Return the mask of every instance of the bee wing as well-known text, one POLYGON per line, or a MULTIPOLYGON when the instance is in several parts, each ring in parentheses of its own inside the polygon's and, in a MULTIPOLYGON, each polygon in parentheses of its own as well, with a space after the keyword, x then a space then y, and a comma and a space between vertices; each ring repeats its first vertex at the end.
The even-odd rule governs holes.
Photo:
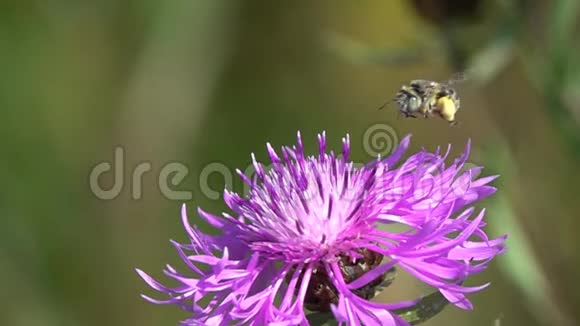
POLYGON ((420 85, 424 85, 432 83, 434 81, 426 80, 419 79, 417 80, 411 80, 409 84, 411 85, 416 84, 420 85))
POLYGON ((426 89, 434 87, 438 84, 437 83, 433 81, 427 80, 413 80, 408 84, 410 85, 406 87, 414 90, 420 92, 424 91, 426 89))
POLYGON ((451 77, 446 83, 448 85, 452 85, 458 83, 463 82, 467 80, 467 76, 466 73, 462 72, 456 72, 458 73, 454 73, 451 77))

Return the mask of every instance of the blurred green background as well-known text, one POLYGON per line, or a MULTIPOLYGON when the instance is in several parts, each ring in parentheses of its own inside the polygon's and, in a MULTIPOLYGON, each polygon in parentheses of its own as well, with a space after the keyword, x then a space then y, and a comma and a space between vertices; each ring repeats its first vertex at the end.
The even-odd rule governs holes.
MULTIPOLYGON (((471 137, 473 144, 471 162, 487 166, 486 174, 499 173, 498 193, 480 204, 488 208, 489 232, 494 235, 509 233, 509 252, 495 261, 475 282, 493 281, 490 288, 471 296, 476 308, 472 313, 449 307, 426 325, 580 325, 580 262, 578 232, 580 228, 580 173, 580 65, 578 1, 499 1, 339 1, 129 0, 125 1, 6 0, 0 1, 0 144, 3 151, 0 163, 0 232, 1 325, 173 325, 187 315, 174 306, 154 306, 141 300, 139 293, 155 295, 133 271, 137 266, 159 278, 165 262, 181 266, 168 239, 186 240, 178 215, 182 201, 168 199, 159 189, 157 177, 166 163, 182 162, 190 172, 175 189, 193 191, 193 199, 186 200, 193 223, 196 205, 218 214, 225 205, 207 195, 199 174, 210 164, 221 163, 231 171, 249 166, 251 151, 265 161, 267 140, 277 147, 294 142, 296 131, 301 129, 307 151, 316 149, 315 134, 326 129, 330 146, 338 150, 341 136, 349 132, 353 146, 353 160, 361 162, 371 159, 362 148, 363 135, 369 127, 380 123, 390 125, 400 138, 412 132, 412 150, 452 143, 457 154, 471 137), (376 110, 411 78, 445 80, 457 71, 467 71, 469 80, 458 86, 463 106, 457 117, 461 124, 451 128, 443 120, 400 119, 394 110, 376 110), (101 200, 90 190, 89 173, 101 161, 113 162, 116 146, 124 148, 123 189, 115 199, 101 200), (153 171, 144 174, 141 199, 132 198, 132 172, 139 162, 150 162, 153 171)), ((380 295, 378 300, 408 299, 429 291, 403 275, 394 286, 380 295)), ((218 191, 224 187, 224 179, 216 172, 209 177, 209 186, 218 191)), ((112 171, 101 176, 103 189, 113 186, 112 171)), ((234 178, 234 190, 241 191, 242 183, 234 178)))

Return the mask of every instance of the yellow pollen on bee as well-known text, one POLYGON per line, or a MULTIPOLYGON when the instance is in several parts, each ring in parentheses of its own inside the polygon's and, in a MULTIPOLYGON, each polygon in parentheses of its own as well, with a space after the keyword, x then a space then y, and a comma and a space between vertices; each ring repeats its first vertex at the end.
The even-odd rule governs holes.
POLYGON ((455 114, 457 111, 457 107, 455 103, 450 97, 446 96, 437 100, 436 106, 436 110, 439 115, 444 119, 449 122, 453 122, 455 119, 455 114))

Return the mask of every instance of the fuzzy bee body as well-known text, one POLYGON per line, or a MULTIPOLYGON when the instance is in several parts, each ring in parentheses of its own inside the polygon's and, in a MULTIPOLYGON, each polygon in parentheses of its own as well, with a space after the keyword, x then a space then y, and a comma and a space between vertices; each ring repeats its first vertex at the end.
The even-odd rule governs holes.
POLYGON ((460 101, 457 93, 452 86, 454 83, 464 79, 463 75, 458 75, 446 82, 439 82, 428 80, 413 80, 407 85, 403 85, 396 94, 393 100, 398 106, 400 113, 407 118, 419 118, 417 117, 429 118, 433 116, 438 116, 453 125, 456 124, 455 115, 460 107, 460 101))

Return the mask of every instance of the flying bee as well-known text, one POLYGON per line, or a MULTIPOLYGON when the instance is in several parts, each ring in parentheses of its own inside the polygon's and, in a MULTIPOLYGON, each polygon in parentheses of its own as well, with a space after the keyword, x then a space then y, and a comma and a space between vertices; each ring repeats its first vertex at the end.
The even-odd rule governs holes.
POLYGON ((397 104, 402 115, 407 118, 416 118, 420 116, 427 118, 434 116, 438 116, 453 125, 457 123, 455 119, 455 115, 460 107, 460 101, 457 92, 452 86, 456 83, 465 80, 464 74, 456 74, 449 80, 445 82, 439 82, 428 80, 413 80, 407 85, 403 85, 392 100, 388 101, 378 109, 385 108, 391 101, 397 104))

